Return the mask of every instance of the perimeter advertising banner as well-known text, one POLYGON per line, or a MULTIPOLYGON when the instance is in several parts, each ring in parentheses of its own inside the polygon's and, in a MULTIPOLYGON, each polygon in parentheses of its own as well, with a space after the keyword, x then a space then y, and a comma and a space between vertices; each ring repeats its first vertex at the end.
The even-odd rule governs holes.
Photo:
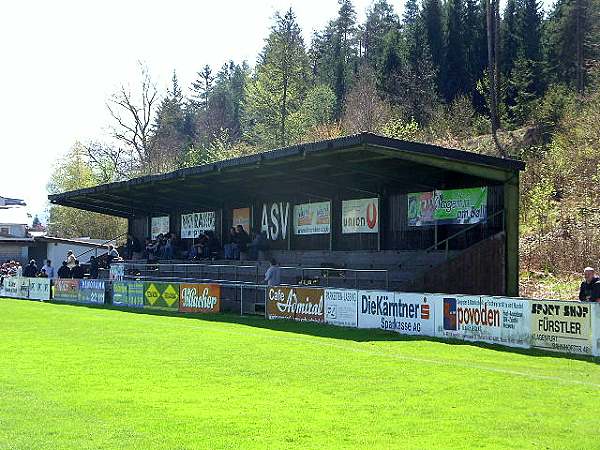
POLYGON ((91 279, 80 279, 78 301, 82 303, 105 304, 105 295, 106 291, 105 287, 105 283, 103 280, 91 279))
POLYGON ((236 209, 233 209, 232 214, 233 217, 232 224, 233 227, 238 227, 236 226, 241 225, 247 233, 250 233, 250 218, 251 212, 250 208, 240 208, 236 209))
POLYGON ((358 291, 359 300, 358 311, 358 328, 377 328, 397 332, 403 334, 433 336, 435 328, 434 323, 434 309, 431 299, 422 294, 400 293, 394 293, 382 291, 358 291))
POLYGON ((480 341, 509 346, 526 348, 530 346, 531 335, 530 326, 529 301, 511 298, 470 296, 435 296, 436 310, 436 336, 474 341, 480 341))
POLYGON ((266 312, 269 319, 281 318, 323 323, 324 321, 324 289, 303 288, 281 287, 270 287, 266 293, 266 301, 267 305, 266 312))
POLYGON ((51 280, 47 278, 29 278, 29 298, 39 300, 49 300, 51 291, 51 280))
POLYGON ((330 233, 330 225, 331 221, 330 217, 331 203, 327 200, 326 202, 310 203, 295 205, 294 210, 293 226, 295 235, 302 235, 325 234, 330 233))
POLYGON ((77 302, 79 297, 79 280, 67 279, 56 279, 55 282, 53 299, 57 300, 73 302, 77 302))
POLYGON ((540 301, 530 300, 529 303, 531 311, 531 323, 532 347, 548 350, 588 355, 592 354, 592 334, 591 321, 592 311, 591 304, 587 303, 551 301, 540 301))
POLYGON ((144 303, 144 283, 140 281, 115 281, 112 283, 113 295, 113 304, 121 306, 143 307, 144 303))
POLYGON ((8 297, 18 298, 19 294, 19 289, 20 285, 18 277, 5 277, 3 282, 4 288, 4 294, 8 297))
POLYGON ((379 198, 368 198, 370 199, 347 200, 342 202, 342 233, 346 234, 357 233, 379 233, 379 198))
POLYGON ((153 240, 160 234, 165 234, 169 233, 170 229, 170 220, 169 216, 162 216, 158 217, 151 217, 151 236, 153 240))
POLYGON ((181 215, 181 238, 197 238, 206 231, 215 231, 215 211, 209 211, 207 212, 201 212, 181 215))
POLYGON ((591 305, 592 315, 592 353, 596 356, 600 356, 600 303, 596 303, 591 305))
POLYGON ((221 302, 221 298, 220 285, 216 284, 180 284, 180 290, 179 311, 189 313, 216 313, 220 312, 221 302))
POLYGON ((20 278, 17 278, 18 286, 18 291, 17 296, 20 298, 25 299, 29 298, 29 278, 22 277, 18 277, 20 278))
POLYGON ((165 309, 172 310, 178 310, 179 306, 179 284, 175 283, 155 282, 144 282, 144 307, 147 308, 165 309))
POLYGON ((358 303, 358 291, 339 289, 325 289, 325 322, 336 326, 353 327, 357 327, 358 303))
POLYGON ((474 224, 485 220, 487 216, 487 187, 449 190, 438 190, 430 192, 411 193, 407 195, 408 201, 408 226, 425 226, 437 224, 474 224))

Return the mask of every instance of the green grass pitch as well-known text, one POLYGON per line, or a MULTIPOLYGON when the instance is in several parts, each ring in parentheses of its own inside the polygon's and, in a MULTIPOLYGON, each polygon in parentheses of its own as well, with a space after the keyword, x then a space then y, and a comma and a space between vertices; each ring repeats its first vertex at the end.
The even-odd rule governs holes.
POLYGON ((583 449, 600 448, 600 366, 594 360, 438 341, 407 338, 374 330, 350 330, 325 326, 225 315, 191 318, 15 300, 0 299, 0 449, 207 449, 230 448, 315 449, 319 448, 444 449, 480 448, 583 449))

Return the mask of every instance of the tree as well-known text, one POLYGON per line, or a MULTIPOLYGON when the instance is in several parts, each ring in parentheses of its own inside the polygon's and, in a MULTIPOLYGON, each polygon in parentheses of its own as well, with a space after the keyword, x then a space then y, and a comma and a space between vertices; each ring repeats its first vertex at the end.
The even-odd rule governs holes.
POLYGON ((156 154, 153 136, 152 122, 156 113, 158 98, 158 92, 147 68, 140 63, 141 78, 138 92, 133 92, 131 88, 123 84, 116 93, 112 95, 107 104, 107 108, 114 121, 111 128, 113 136, 120 144, 124 145, 125 151, 129 153, 129 159, 134 161, 136 173, 152 173, 158 171, 160 167, 160 157, 156 154))
POLYGON ((250 141, 265 147, 285 146, 291 142, 293 137, 291 132, 289 120, 291 115, 299 109, 308 88, 309 71, 308 63, 300 28, 296 21, 295 15, 291 9, 282 16, 278 13, 275 17, 275 21, 260 57, 254 78, 249 84, 246 91, 245 114, 245 119, 250 141))
MULTIPOLYGON (((128 223, 125 219, 89 212, 63 206, 51 205, 49 210, 48 231, 50 235, 68 238, 74 238, 86 236, 101 239, 111 239, 126 232, 128 223)), ((48 193, 53 194, 94 186, 101 182, 101 178, 95 173, 86 156, 86 151, 80 143, 76 143, 68 153, 56 163, 48 185, 48 193)))
POLYGON ((437 74, 436 79, 438 92, 444 92, 442 83, 445 66, 444 59, 444 37, 442 17, 442 10, 440 0, 424 0, 423 7, 421 12, 422 22, 424 26, 433 66, 437 74))
POLYGON ((378 72, 378 65, 382 58, 385 36, 392 30, 399 31, 399 19, 397 15, 394 11, 393 6, 389 4, 387 0, 375 0, 367 12, 366 19, 361 38, 361 42, 363 57, 372 70, 378 72))
POLYGON ((500 65, 501 71, 504 76, 508 76, 511 72, 518 55, 519 41, 517 26, 517 4, 516 0, 508 0, 505 9, 504 9, 500 32, 501 36, 501 46, 500 65))
POLYGON ((466 68, 467 66, 465 41, 464 43, 465 27, 464 21, 465 15, 465 10, 463 0, 449 0, 446 4, 447 17, 446 22, 446 54, 445 67, 446 65, 444 94, 447 101, 451 101, 455 96, 468 92, 469 85, 466 68))
POLYGON ((352 89, 348 95, 343 116, 342 123, 345 132, 350 134, 365 131, 375 131, 388 121, 391 113, 391 109, 389 103, 382 99, 377 92, 375 77, 371 70, 367 67, 362 67, 352 89))
POLYGON ((209 65, 205 65, 201 71, 197 73, 197 79, 192 84, 191 90, 192 94, 190 98, 190 102, 194 107, 207 109, 208 105, 208 101, 213 87, 213 82, 215 78, 212 74, 212 70, 209 65))

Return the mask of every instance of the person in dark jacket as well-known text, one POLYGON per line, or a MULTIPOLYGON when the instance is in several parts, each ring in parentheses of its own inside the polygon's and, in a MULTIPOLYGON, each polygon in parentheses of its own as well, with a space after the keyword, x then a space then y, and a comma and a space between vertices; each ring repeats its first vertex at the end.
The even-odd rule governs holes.
POLYGON ((32 259, 29 263, 23 270, 22 275, 25 277, 36 277, 38 273, 38 268, 36 264, 35 260, 32 259))
POLYGON ((97 279, 99 274, 99 264, 98 260, 95 256, 91 256, 89 261, 90 269, 90 278, 95 279, 97 279))
POLYGON ((139 241, 136 237, 131 234, 128 234, 126 243, 125 247, 125 251, 126 259, 133 259, 134 253, 139 253, 141 250, 141 246, 139 241))
POLYGON ((75 260, 75 265, 71 272, 72 272, 71 275, 73 279, 82 279, 84 278, 85 272, 83 268, 80 264, 78 260, 75 260))
POLYGON ((58 278, 65 279, 71 278, 71 270, 68 266, 68 265, 67 261, 63 261, 61 266, 58 270, 57 272, 58 278))
POLYGON ((236 241, 238 252, 246 254, 248 245, 251 241, 250 237, 243 227, 242 225, 237 225, 236 230, 237 233, 236 237, 236 241))
POLYGON ((579 295, 579 300, 586 302, 600 302, 600 278, 595 275, 595 270, 591 267, 586 267, 584 270, 584 281, 581 283, 579 295))

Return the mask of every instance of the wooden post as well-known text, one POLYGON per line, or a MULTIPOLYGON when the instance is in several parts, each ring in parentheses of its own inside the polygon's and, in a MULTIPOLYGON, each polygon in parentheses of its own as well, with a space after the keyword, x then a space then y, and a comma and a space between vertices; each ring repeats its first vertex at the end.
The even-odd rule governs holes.
POLYGON ((504 183, 504 200, 505 222, 505 285, 506 295, 511 296, 519 296, 519 173, 515 172, 512 178, 504 183))

